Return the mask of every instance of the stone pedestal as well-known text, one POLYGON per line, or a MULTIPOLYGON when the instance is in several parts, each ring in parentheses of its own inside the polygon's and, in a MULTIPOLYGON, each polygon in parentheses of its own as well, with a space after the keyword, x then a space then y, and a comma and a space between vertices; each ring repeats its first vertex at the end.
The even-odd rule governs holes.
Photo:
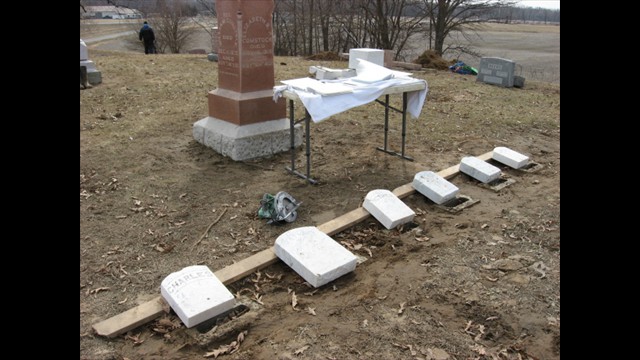
POLYGON ((89 84, 94 85, 101 83, 101 73, 96 67, 93 61, 88 60, 88 50, 86 45, 82 39, 80 39, 80 66, 85 66, 87 69, 87 77, 89 84))
MULTIPOLYGON (((220 0, 215 3, 218 16, 218 88, 208 93, 208 117, 194 123, 194 138, 199 142, 236 161, 266 156, 291 149, 289 121, 286 117, 286 101, 282 97, 275 103, 273 97, 274 75, 273 50, 272 14, 274 7, 274 0, 220 0)), ((301 130, 298 125, 295 130, 295 146, 300 146, 302 139, 301 130)))

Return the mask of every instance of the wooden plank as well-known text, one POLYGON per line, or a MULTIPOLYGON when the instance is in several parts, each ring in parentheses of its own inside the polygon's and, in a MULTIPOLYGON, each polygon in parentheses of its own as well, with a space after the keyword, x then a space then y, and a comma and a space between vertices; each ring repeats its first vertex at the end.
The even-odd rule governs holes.
MULTIPOLYGON (((111 338, 124 333, 146 323, 162 315, 164 311, 162 306, 163 302, 160 295, 152 300, 139 305, 122 313, 95 324, 92 326, 98 335, 106 336, 111 338)), ((258 270, 268 266, 280 260, 275 254, 272 248, 268 248, 238 262, 230 265, 214 273, 221 282, 226 285, 230 284, 258 270)))
POLYGON ((422 68, 423 67, 419 64, 396 61, 393 61, 392 66, 396 67, 400 67, 404 69, 411 70, 421 70, 422 68))
MULTIPOLYGON (((164 311, 162 307, 163 302, 160 295, 154 299, 93 325, 94 329, 99 336, 114 337, 124 333, 148 322, 161 315, 164 311)), ((223 284, 228 285, 258 270, 273 264, 279 260, 275 254, 273 248, 268 248, 238 262, 219 270, 214 273, 223 284)), ((340 232, 372 216, 361 206, 347 213, 318 226, 319 230, 330 236, 340 232)), ((416 192, 410 182, 391 191, 400 198, 404 198, 416 192)), ((454 165, 437 173, 447 180, 459 173, 459 165, 454 165)), ((491 159, 493 152, 491 151, 476 157, 485 161, 491 159)))
POLYGON ((353 225, 362 221, 370 216, 369 212, 367 212, 364 208, 360 207, 316 227, 320 230, 330 236, 339 232, 353 225))
POLYGON ((279 259, 275 254, 273 247, 271 247, 248 257, 240 261, 215 272, 216 277, 224 284, 227 285, 232 283, 256 271, 266 267, 278 261, 279 259))
POLYGON ((92 327, 97 334, 108 337, 114 337, 133 329, 154 319, 161 315, 164 311, 162 305, 162 300, 160 295, 152 300, 139 305, 122 313, 95 324, 92 327))

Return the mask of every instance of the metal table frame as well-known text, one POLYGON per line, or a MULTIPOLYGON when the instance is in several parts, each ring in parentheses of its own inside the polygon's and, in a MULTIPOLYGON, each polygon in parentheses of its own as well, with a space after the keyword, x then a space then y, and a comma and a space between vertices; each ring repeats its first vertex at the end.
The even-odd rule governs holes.
MULTIPOLYGON (((425 89, 426 85, 423 81, 413 83, 393 86, 388 88, 381 94, 385 96, 384 102, 378 99, 373 100, 385 107, 384 142, 384 146, 375 148, 390 155, 394 155, 413 162, 413 158, 405 155, 407 104, 408 93, 425 89), (402 144, 400 153, 388 149, 389 110, 390 109, 402 114, 402 144), (402 110, 389 105, 389 95, 402 93, 402 110)), ((311 153, 310 144, 310 123, 311 117, 305 107, 305 116, 301 119, 295 120, 294 101, 300 99, 294 91, 285 90, 282 95, 289 100, 290 139, 291 159, 291 167, 286 167, 286 170, 295 175, 306 180, 313 185, 319 182, 310 176, 311 164, 310 157, 311 153), (295 125, 304 121, 306 150, 306 174, 301 173, 295 169, 295 125)))

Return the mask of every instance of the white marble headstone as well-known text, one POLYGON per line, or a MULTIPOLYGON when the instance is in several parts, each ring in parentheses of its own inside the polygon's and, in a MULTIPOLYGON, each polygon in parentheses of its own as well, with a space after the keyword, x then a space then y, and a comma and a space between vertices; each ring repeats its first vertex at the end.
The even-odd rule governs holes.
POLYGON ((203 322, 231 309, 235 306, 235 300, 233 295, 208 267, 203 265, 194 265, 168 275, 161 283, 161 295, 168 303, 185 325, 189 328, 203 322))
POLYGON ((87 60, 88 60, 88 51, 87 47, 85 43, 81 38, 80 40, 80 61, 87 60))

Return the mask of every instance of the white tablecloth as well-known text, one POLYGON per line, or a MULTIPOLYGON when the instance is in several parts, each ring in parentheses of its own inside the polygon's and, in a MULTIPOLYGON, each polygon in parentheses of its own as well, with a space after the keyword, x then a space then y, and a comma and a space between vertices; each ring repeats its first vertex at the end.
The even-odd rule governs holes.
MULTIPOLYGON (((428 85, 425 80, 408 77, 399 77, 355 86, 354 85, 351 93, 324 96, 311 92, 299 89, 289 85, 274 86, 274 101, 281 97, 283 91, 288 90, 293 91, 298 96, 309 113, 312 119, 316 123, 326 119, 331 116, 347 110, 373 101, 380 97, 387 88, 395 86, 409 84, 417 82, 424 82, 425 86, 424 90, 408 92, 407 111, 413 118, 418 118, 421 112, 428 90, 428 85)), ((349 81, 348 78, 340 81, 344 82, 349 81)), ((339 82, 336 79, 331 82, 339 82)))

